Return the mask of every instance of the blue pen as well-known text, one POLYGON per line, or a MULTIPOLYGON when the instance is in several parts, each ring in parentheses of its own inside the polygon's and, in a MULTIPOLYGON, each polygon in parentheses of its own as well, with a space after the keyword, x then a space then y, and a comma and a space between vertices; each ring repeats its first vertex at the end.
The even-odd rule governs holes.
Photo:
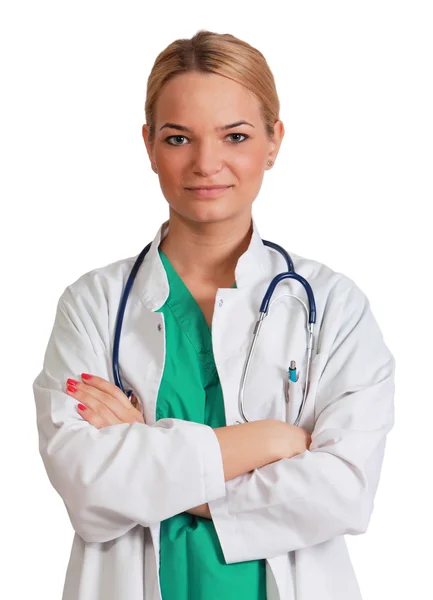
POLYGON ((297 381, 296 364, 296 363, 293 359, 290 363, 290 367, 288 371, 289 379, 289 381, 293 381, 295 382, 297 381))

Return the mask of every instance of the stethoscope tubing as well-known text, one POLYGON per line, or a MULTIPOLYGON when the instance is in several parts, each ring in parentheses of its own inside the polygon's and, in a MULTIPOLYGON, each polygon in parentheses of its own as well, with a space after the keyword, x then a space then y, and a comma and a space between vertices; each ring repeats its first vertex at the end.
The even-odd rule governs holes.
MULTIPOLYGON (((245 422, 250 422, 246 415, 244 408, 244 393, 249 368, 253 354, 264 318, 268 315, 270 301, 277 285, 285 279, 290 278, 299 282, 304 288, 307 295, 309 304, 308 321, 307 327, 308 331, 306 375, 304 394, 298 415, 294 423, 295 427, 300 421, 308 392, 309 376, 314 336, 314 327, 316 320, 316 307, 314 295, 311 287, 307 280, 295 272, 292 259, 285 249, 273 242, 266 240, 262 240, 263 244, 276 250, 285 258, 289 270, 275 276, 269 285, 261 304, 259 318, 254 328, 253 337, 244 368, 241 380, 239 394, 239 411, 245 422)), ((121 380, 119 368, 119 352, 121 331, 127 300, 137 273, 143 261, 151 246, 150 242, 140 253, 133 266, 124 289, 117 314, 113 348, 112 363, 114 382, 129 399, 134 394, 132 389, 125 390, 121 380)))
POLYGON ((143 261, 151 246, 151 241, 140 253, 135 262, 129 276, 122 295, 117 315, 113 348, 112 366, 113 372, 114 382, 129 399, 133 393, 133 390, 125 390, 122 383, 119 370, 119 352, 121 332, 126 305, 129 294, 138 271, 143 261))
POLYGON ((304 392, 300 408, 297 416, 293 424, 294 426, 298 425, 302 416, 308 392, 309 384, 309 377, 314 339, 314 326, 316 322, 316 305, 313 291, 307 280, 295 272, 293 262, 290 256, 285 249, 273 242, 266 240, 262 240, 264 244, 278 251, 286 260, 289 271, 278 274, 274 277, 268 287, 261 304, 259 318, 253 330, 253 338, 247 356, 240 383, 238 404, 240 413, 242 418, 245 422, 250 422, 246 415, 244 407, 244 395, 249 368, 258 338, 264 319, 268 314, 270 301, 277 285, 285 279, 290 278, 295 280, 302 284, 308 297, 309 306, 308 323, 307 327, 308 333, 307 350, 306 375, 304 392))

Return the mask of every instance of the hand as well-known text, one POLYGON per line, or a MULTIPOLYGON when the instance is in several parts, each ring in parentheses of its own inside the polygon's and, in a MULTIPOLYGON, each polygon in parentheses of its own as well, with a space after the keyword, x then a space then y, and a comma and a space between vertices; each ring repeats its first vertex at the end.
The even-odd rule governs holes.
POLYGON ((209 509, 208 503, 206 503, 190 509, 186 511, 185 512, 204 518, 206 518, 212 520, 212 516, 209 509))
POLYGON ((305 429, 301 427, 292 425, 282 421, 275 421, 276 430, 275 433, 275 439, 278 449, 278 453, 279 459, 286 458, 290 458, 296 455, 300 454, 309 449, 311 442, 311 434, 305 429))
POLYGON ((85 420, 99 429, 105 426, 122 423, 135 423, 133 422, 145 423, 144 418, 140 410, 134 407, 126 395, 114 384, 100 377, 83 373, 82 375, 83 382, 78 382, 72 379, 67 379, 67 393, 80 402, 77 407, 78 412, 85 420))

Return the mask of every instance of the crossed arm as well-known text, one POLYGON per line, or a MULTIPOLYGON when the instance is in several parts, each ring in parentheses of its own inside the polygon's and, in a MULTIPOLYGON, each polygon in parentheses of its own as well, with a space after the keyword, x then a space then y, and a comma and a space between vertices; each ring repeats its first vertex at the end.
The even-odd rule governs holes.
MULTIPOLYGON (((289 458, 306 450, 311 442, 311 436, 305 429, 276 420, 262 420, 233 426, 222 427, 214 429, 221 450, 225 481, 228 481, 253 470, 284 458, 289 458)), ((122 423, 145 423, 142 413, 132 405, 126 395, 114 384, 98 376, 82 373, 82 382, 70 379, 66 382, 67 393, 78 401, 77 410, 86 421, 99 429, 111 425, 122 423)), ((203 518, 212 519, 208 504, 206 503, 184 511, 203 518)))
MULTIPOLYGON (((277 420, 262 420, 234 426, 224 427, 214 429, 219 442, 223 458, 225 478, 227 481, 266 465, 280 460, 284 458, 290 458, 308 449, 311 442, 311 436, 305 429, 277 420)), ((213 520, 210 512, 208 502, 186 511, 197 516, 213 520)))
POLYGON ((367 528, 380 475, 386 435, 393 424, 394 360, 386 346, 364 295, 354 286, 343 289, 336 285, 334 302, 330 302, 322 327, 329 342, 323 350, 328 359, 315 396, 315 424, 311 444, 306 431, 280 421, 260 421, 215 429, 199 424, 178 419, 163 419, 150 426, 145 425, 142 416, 114 386, 111 392, 104 388, 109 382, 95 376, 77 383, 69 402, 65 393, 65 382, 72 372, 78 378, 84 368, 109 378, 104 346, 96 345, 87 335, 95 320, 86 301, 69 293, 61 300, 44 360, 44 368, 33 384, 36 403, 41 454, 51 482, 64 501, 75 531, 87 542, 103 542, 116 539, 138 524, 148 527, 185 510, 209 518, 210 509, 227 564, 273 556, 319 543, 339 535, 363 533, 367 528), (86 406, 83 411, 74 399, 86 406))

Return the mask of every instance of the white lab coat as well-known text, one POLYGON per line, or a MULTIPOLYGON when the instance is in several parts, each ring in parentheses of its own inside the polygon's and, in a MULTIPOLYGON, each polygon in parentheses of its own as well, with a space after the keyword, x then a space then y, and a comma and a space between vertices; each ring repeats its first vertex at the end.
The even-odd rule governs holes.
MULTIPOLYGON (((97 430, 76 412, 76 401, 64 391, 67 377, 79 380, 82 372, 93 373, 113 382, 111 357, 116 317, 121 294, 136 256, 88 272, 66 288, 59 300, 42 370, 33 383, 41 454, 49 479, 63 499, 75 532, 62 600, 160 600, 158 568, 160 521, 207 502, 227 564, 267 558, 267 599, 273 600, 359 600, 361 596, 343 535, 365 533, 369 522, 379 479, 387 434, 394 424, 394 359, 385 343, 363 292, 347 277, 318 262, 291 253, 297 272, 308 280, 315 294, 317 307, 316 344, 313 355, 309 393, 300 425, 312 432, 312 443, 308 451, 289 459, 282 459, 225 483, 220 447, 211 426, 169 418, 155 422, 155 407, 165 359, 164 315, 156 312, 168 297, 167 277, 156 249, 168 230, 169 222, 162 223, 134 282, 127 305, 120 344, 120 368, 124 386, 131 386, 143 401, 145 424, 118 424, 97 430)), ((305 375, 306 313, 299 302, 284 294, 291 293, 307 299, 301 284, 285 279, 276 289, 270 311, 262 326, 245 392, 245 409, 249 419, 288 419, 292 424, 300 404, 305 375), (284 384, 289 360, 296 360, 301 377, 290 389, 291 402, 286 406, 284 384)), ((280 253, 263 245, 254 218, 249 249, 239 258, 235 273, 237 288, 221 288, 217 290, 212 325, 213 351, 223 393, 227 426, 242 420, 237 406, 240 378, 262 299, 272 277, 288 268, 280 253)))

